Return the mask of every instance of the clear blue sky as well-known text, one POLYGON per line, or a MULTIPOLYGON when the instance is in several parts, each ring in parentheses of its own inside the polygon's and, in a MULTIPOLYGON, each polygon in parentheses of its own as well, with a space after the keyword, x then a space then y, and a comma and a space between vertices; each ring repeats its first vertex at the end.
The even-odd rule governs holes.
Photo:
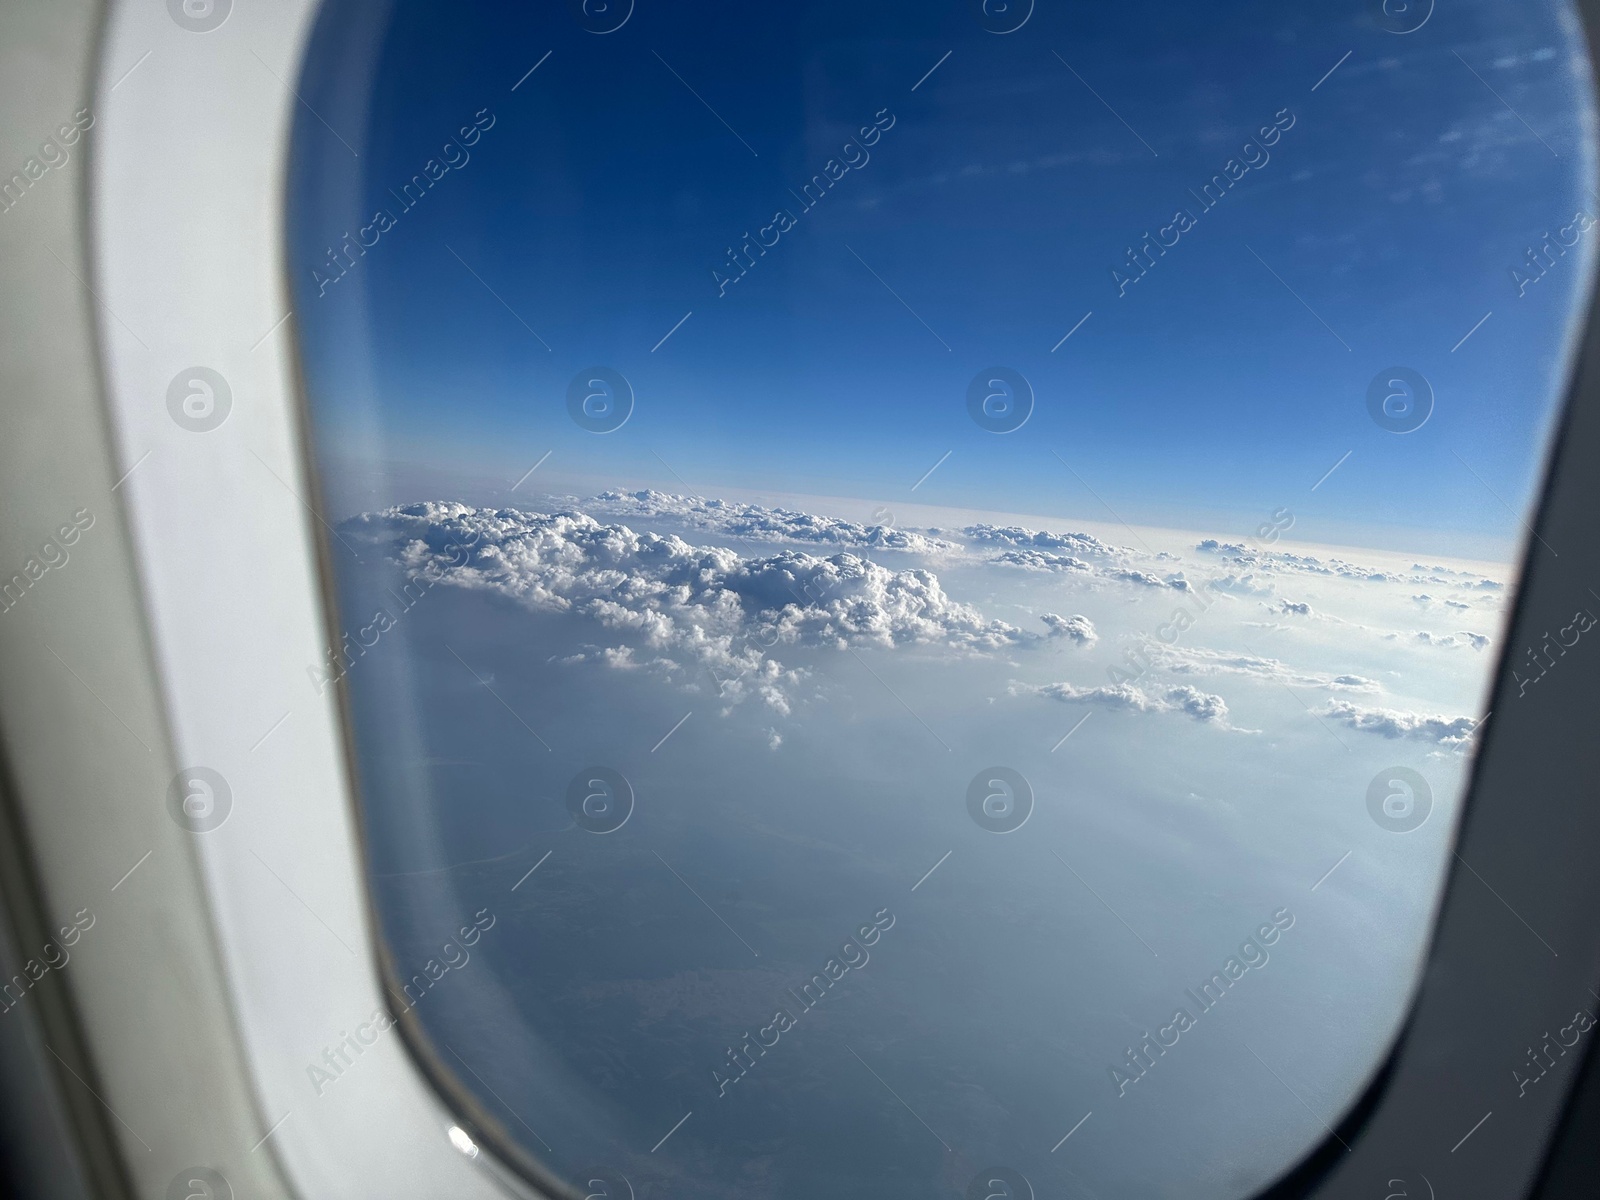
POLYGON ((954 453, 914 498, 940 504, 1105 516, 1057 454, 1128 520, 1184 526, 1293 508, 1305 529, 1441 528, 1506 544, 1517 524, 1493 493, 1520 507, 1537 477, 1559 352, 1594 230, 1520 299, 1508 273, 1526 247, 1594 203, 1572 32, 1555 5, 1449 4, 1404 37, 1377 29, 1364 2, 1303 11, 1277 4, 1125 6, 1041 5, 1022 30, 1000 37, 979 28, 967 4, 818 2, 792 6, 642 4, 620 31, 596 37, 560 6, 400 5, 379 59, 369 122, 349 103, 349 64, 312 60, 301 93, 360 157, 304 109, 297 129, 292 274, 323 451, 350 454, 359 431, 382 428, 385 454, 518 472, 549 449, 551 477, 662 486, 714 494, 722 486, 900 501, 931 463, 954 453), (633 420, 605 438, 578 430, 566 416, 567 381, 597 363, 623 371, 639 396, 633 420), (1439 405, 1423 430, 1396 437, 1368 419, 1366 385, 1391 365, 1413 366, 1433 382, 1439 405), (1039 396, 1032 420, 1005 437, 978 430, 965 411, 968 381, 994 364, 1022 371, 1039 396), (368 222, 379 207, 397 222, 324 298, 311 279, 330 242, 368 222), (393 194, 485 107, 495 124, 410 212, 393 194), (792 195, 884 108, 895 124, 810 212, 792 195), (1286 108, 1294 125, 1210 212, 1192 195, 1286 108), (781 210, 797 222, 723 297, 712 277, 729 248, 781 210), (1121 298, 1111 270, 1182 208, 1196 224, 1121 298), (1352 457, 1315 495, 1308 487, 1348 449, 1352 457))

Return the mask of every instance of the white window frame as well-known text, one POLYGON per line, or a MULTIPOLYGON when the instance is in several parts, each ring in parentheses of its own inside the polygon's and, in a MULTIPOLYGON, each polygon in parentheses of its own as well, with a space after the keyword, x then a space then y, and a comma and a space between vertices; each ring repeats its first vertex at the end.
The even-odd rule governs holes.
POLYGON ((298 372, 285 262, 285 177, 303 47, 319 5, 313 0, 234 1, 224 23, 204 33, 183 27, 162 0, 119 0, 110 6, 99 58, 90 216, 106 390, 121 471, 131 472, 120 489, 137 551, 150 634, 177 763, 220 771, 232 792, 232 810, 221 827, 192 836, 258 1110, 267 1149, 299 1196, 485 1200, 528 1189, 478 1151, 469 1155, 451 1141, 463 1119, 448 1112, 394 1028, 383 1034, 319 1094, 308 1069, 376 1012, 386 1012, 336 692, 317 693, 306 668, 323 659, 328 637, 306 450, 299 424, 298 372), (231 392, 232 408, 222 425, 201 434, 182 427, 168 414, 168 387, 177 374, 196 365, 219 371, 231 392))

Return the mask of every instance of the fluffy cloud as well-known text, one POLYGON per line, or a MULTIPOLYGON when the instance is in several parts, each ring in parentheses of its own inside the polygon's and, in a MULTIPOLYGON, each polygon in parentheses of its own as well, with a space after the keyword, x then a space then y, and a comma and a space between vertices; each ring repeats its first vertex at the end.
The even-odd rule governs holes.
POLYGON ((978 653, 1041 640, 946 596, 936 575, 926 569, 892 570, 848 551, 822 557, 794 550, 747 558, 725 547, 696 547, 674 535, 638 532, 620 524, 603 524, 580 512, 548 514, 474 508, 457 503, 428 502, 362 515, 342 524, 341 531, 378 548, 411 574, 438 571, 440 584, 498 593, 536 612, 579 614, 622 640, 618 645, 585 647, 566 660, 596 661, 617 669, 647 667, 670 672, 680 660, 715 673, 725 699, 757 695, 782 714, 788 711, 787 688, 805 675, 780 663, 774 655, 785 647, 891 647, 926 644, 978 653))
POLYGON ((962 530, 969 540, 976 543, 1049 551, 1063 551, 1103 558, 1113 558, 1127 552, 1086 533, 1073 532, 1059 533, 1031 530, 1018 526, 1000 527, 988 524, 975 524, 962 530))
POLYGON ((1408 739, 1453 748, 1460 748, 1466 745, 1477 725, 1474 718, 1434 716, 1383 708, 1365 708, 1346 701, 1333 701, 1318 714, 1336 720, 1355 730, 1374 733, 1389 739, 1408 739))
POLYGON ((1446 648, 1453 648, 1469 646, 1475 650, 1482 650, 1490 646, 1491 640, 1488 636, 1466 631, 1449 634, 1437 634, 1426 631, 1416 631, 1413 636, 1421 644, 1446 648))
POLYGON ((1210 579, 1206 585, 1210 590, 1242 595, 1266 595, 1273 592, 1274 586, 1270 579, 1251 573, 1242 575, 1233 573, 1210 579))
POLYGON ((1192 591, 1192 586, 1183 576, 1181 572, 1164 579, 1150 572, 1131 569, 1122 569, 1105 572, 1105 577, 1121 582, 1126 582, 1153 588, 1171 588, 1182 591, 1192 591))
POLYGON ((553 657, 550 661, 556 665, 569 666, 592 663, 612 669, 625 671, 642 670, 669 676, 682 671, 682 666, 670 659, 662 657, 646 660, 638 658, 632 646, 608 647, 586 645, 569 654, 553 657))
POLYGON ((1040 618, 1049 630, 1048 637, 1062 637, 1067 638, 1080 645, 1090 645, 1098 640, 1098 635, 1091 621, 1083 615, 1064 617, 1054 613, 1043 613, 1040 618))
POLYGON ((992 560, 995 564, 1037 571, 1066 572, 1092 572, 1091 565, 1079 558, 1034 550, 1013 550, 1001 554, 992 560))
MULTIPOLYGON (((1186 592, 1193 591, 1194 587, 1180 571, 1163 577, 1152 572, 1126 566, 1097 566, 1071 555, 1063 555, 1035 549, 1007 550, 988 561, 992 564, 1038 572, 1089 574, 1099 579, 1151 588, 1168 588, 1186 592)), ((1059 535, 1037 535, 1054 537, 1059 535)))
POLYGON ((667 493, 647 489, 633 492, 607 491, 583 503, 582 507, 589 512, 621 518, 672 519, 689 528, 747 540, 819 544, 845 548, 900 550, 919 553, 951 552, 958 549, 956 544, 913 531, 882 525, 862 525, 850 521, 786 509, 667 493))
POLYGON ((1142 713, 1182 713, 1201 721, 1227 727, 1227 706, 1220 696, 1203 692, 1189 686, 1176 686, 1152 694, 1130 684, 1082 688, 1065 682, 1032 687, 1020 686, 1012 690, 1031 691, 1044 697, 1064 702, 1087 704, 1112 710, 1142 713))

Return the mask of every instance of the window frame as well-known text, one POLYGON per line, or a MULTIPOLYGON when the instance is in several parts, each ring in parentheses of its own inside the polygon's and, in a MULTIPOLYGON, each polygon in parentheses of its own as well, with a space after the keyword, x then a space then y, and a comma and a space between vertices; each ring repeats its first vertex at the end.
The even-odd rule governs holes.
POLYGON ((333 641, 314 477, 308 466, 285 255, 287 164, 300 69, 317 2, 235 3, 222 25, 206 32, 184 29, 163 5, 117 0, 108 12, 100 54, 96 103, 101 133, 94 160, 88 215, 101 351, 125 505, 176 764, 221 769, 234 796, 230 817, 215 830, 190 834, 261 1133, 291 1193, 306 1196, 448 1196, 484 1200, 510 1194, 568 1196, 555 1183, 540 1193, 480 1150, 467 1155, 449 1140, 458 1125, 478 1143, 494 1135, 494 1122, 468 1095, 452 1094, 454 1112, 418 1066, 416 1036, 383 1035, 318 1096, 307 1069, 370 1013, 393 1011, 381 985, 398 977, 377 939, 366 889, 343 712, 337 695, 317 693, 307 670, 333 641), (180 428, 165 403, 172 375, 198 363, 221 372, 233 397, 228 420, 203 434, 180 428), (152 49, 161 60, 154 71, 137 66, 152 49), (136 333, 119 314, 144 314, 136 333), (290 717, 264 738, 279 710, 290 717), (253 692, 274 712, 246 702, 253 692))

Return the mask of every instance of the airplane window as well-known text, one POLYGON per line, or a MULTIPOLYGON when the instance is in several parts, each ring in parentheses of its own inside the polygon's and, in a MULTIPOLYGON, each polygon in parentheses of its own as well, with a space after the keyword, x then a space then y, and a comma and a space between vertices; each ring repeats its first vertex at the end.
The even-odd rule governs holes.
MULTIPOLYGON (((1325 1139, 1388 1053, 1415 986, 1497 663, 1533 691, 1600 613, 1594 594, 1540 647, 1503 645, 1521 555, 1559 555, 1527 526, 1595 257, 1594 106, 1583 34, 1570 5, 1385 0, 1316 11, 1267 5, 844 4, 667 6, 611 0, 529 7, 399 4, 368 34, 350 0, 329 0, 301 80, 291 176, 291 274, 338 626, 305 686, 347 696, 373 901, 394 970, 390 999, 509 1138, 585 1194, 729 1197, 1247 1196, 1325 1139)), ((320 1095, 362 1066, 330 1027, 330 1053, 306 1068, 320 1095)))

